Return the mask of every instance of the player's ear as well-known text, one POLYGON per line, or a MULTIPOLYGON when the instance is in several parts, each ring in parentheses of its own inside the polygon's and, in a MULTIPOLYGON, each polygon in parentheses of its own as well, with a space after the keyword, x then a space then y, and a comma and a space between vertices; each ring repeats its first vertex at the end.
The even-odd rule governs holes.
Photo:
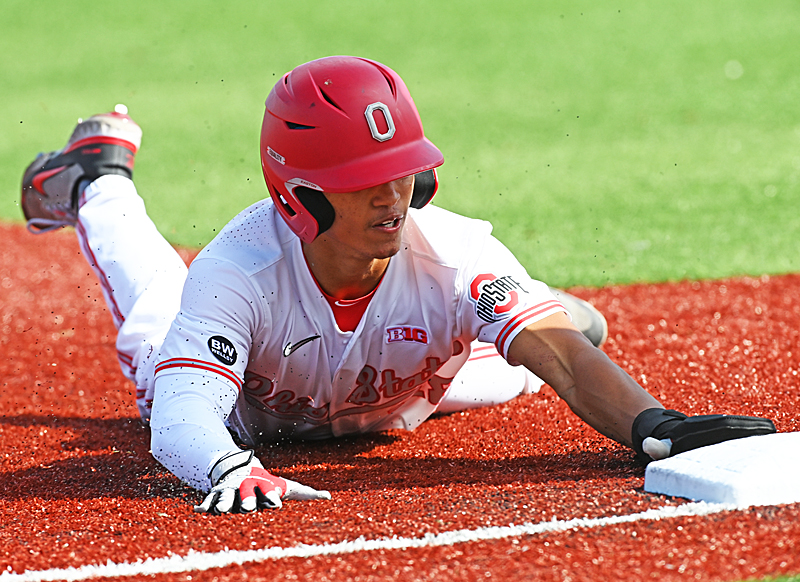
POLYGON ((410 206, 414 208, 421 208, 428 204, 438 189, 438 178, 435 169, 431 169, 415 174, 415 179, 414 188, 411 201, 410 206))

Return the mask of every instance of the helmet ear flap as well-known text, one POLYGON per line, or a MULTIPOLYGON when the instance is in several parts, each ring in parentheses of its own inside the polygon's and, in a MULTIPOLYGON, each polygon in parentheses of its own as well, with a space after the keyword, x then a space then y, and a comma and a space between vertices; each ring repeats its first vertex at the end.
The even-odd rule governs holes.
POLYGON ((330 228, 334 222, 335 214, 334 208, 328 200, 323 192, 302 186, 298 186, 294 190, 295 195, 300 202, 316 221, 318 225, 318 230, 317 235, 321 234, 330 228))
POLYGON ((438 178, 435 169, 431 169, 415 174, 415 181, 410 206, 418 209, 423 207, 428 204, 435 194, 438 188, 438 178))
MULTIPOLYGON (((297 201, 316 223, 317 232, 308 242, 331 227, 335 218, 335 210, 323 192, 303 186, 296 186, 293 190, 293 194, 297 201)), ((415 181, 410 206, 414 208, 421 208, 428 204, 435 194, 438 188, 438 179, 434 168, 415 174, 415 181)), ((291 220, 297 213, 293 207, 275 190, 275 203, 280 204, 286 219, 291 220)), ((306 224, 312 225, 307 217, 306 224)))

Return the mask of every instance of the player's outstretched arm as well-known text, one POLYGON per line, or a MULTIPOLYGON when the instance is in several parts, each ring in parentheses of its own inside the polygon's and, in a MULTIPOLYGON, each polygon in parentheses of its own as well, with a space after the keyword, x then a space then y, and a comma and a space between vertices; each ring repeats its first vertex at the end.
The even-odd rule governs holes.
POLYGON ((282 505, 282 500, 301 500, 332 499, 329 491, 319 491, 293 481, 275 476, 266 471, 259 460, 252 451, 234 451, 225 455, 217 461, 211 471, 212 489, 207 495, 202 504, 194 507, 195 512, 216 514, 253 512, 258 509, 279 509, 282 505))
POLYGON ((635 450, 639 459, 644 462, 665 457, 696 448, 741 437, 776 432, 772 421, 758 418, 722 415, 688 417, 676 411, 665 411, 663 406, 602 352, 593 346, 572 324, 564 313, 557 313, 530 325, 517 336, 509 347, 509 358, 519 362, 548 383, 578 416, 599 432, 635 450))
POLYGON ((592 345, 572 324, 564 312, 547 317, 529 326, 514 339, 508 350, 509 358, 518 361, 550 385, 578 416, 599 432, 610 438, 632 448, 631 430, 634 420, 639 413, 647 409, 663 407, 658 401, 608 358, 606 354, 592 345))
POLYGON ((280 508, 283 500, 330 499, 330 494, 268 473, 252 451, 243 451, 236 446, 222 419, 231 412, 237 395, 235 388, 217 378, 197 374, 179 373, 159 378, 156 384, 156 394, 151 421, 151 450, 158 461, 183 481, 206 494, 206 498, 194 511, 214 514, 247 512, 259 509, 280 508))

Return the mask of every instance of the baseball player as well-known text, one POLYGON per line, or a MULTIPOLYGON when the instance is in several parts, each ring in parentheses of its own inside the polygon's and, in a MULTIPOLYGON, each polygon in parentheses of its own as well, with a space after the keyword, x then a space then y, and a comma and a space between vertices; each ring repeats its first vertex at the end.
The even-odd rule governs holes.
POLYGON ((439 186, 435 169, 444 162, 442 153, 424 135, 419 114, 400 76, 376 61, 352 57, 328 57, 304 64, 287 73, 268 94, 261 134, 261 160, 269 197, 244 210, 186 267, 148 218, 131 176, 142 133, 123 107, 79 122, 64 149, 37 157, 23 176, 22 205, 30 230, 37 232, 72 224, 85 255, 97 275, 118 330, 117 349, 123 372, 136 383, 139 412, 150 424, 153 455, 174 474, 207 495, 195 511, 221 513, 281 507, 283 500, 330 499, 330 494, 274 475, 265 470, 251 447, 282 438, 315 439, 393 429, 413 429, 433 414, 499 403, 548 383, 579 417, 601 433, 634 449, 643 461, 733 438, 776 431, 770 420, 722 415, 691 417, 666 409, 597 348, 607 333, 604 318, 586 303, 531 278, 511 253, 492 235, 489 223, 459 216, 428 204, 439 186), (570 318, 583 317, 584 336, 570 318))

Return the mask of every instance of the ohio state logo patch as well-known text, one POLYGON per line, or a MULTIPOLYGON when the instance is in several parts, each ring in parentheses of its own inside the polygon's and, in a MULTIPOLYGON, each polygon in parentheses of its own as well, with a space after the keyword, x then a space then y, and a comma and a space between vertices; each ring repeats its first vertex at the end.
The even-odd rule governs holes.
POLYGON ((509 312, 520 302, 518 292, 528 293, 525 289, 510 276, 497 277, 493 274, 482 274, 475 277, 470 285, 470 299, 475 306, 476 314, 479 318, 489 323, 496 322, 509 316, 509 312))
POLYGON ((411 342, 423 344, 428 344, 428 333, 424 328, 405 326, 393 326, 385 329, 387 335, 386 338, 386 343, 403 342, 411 342))

